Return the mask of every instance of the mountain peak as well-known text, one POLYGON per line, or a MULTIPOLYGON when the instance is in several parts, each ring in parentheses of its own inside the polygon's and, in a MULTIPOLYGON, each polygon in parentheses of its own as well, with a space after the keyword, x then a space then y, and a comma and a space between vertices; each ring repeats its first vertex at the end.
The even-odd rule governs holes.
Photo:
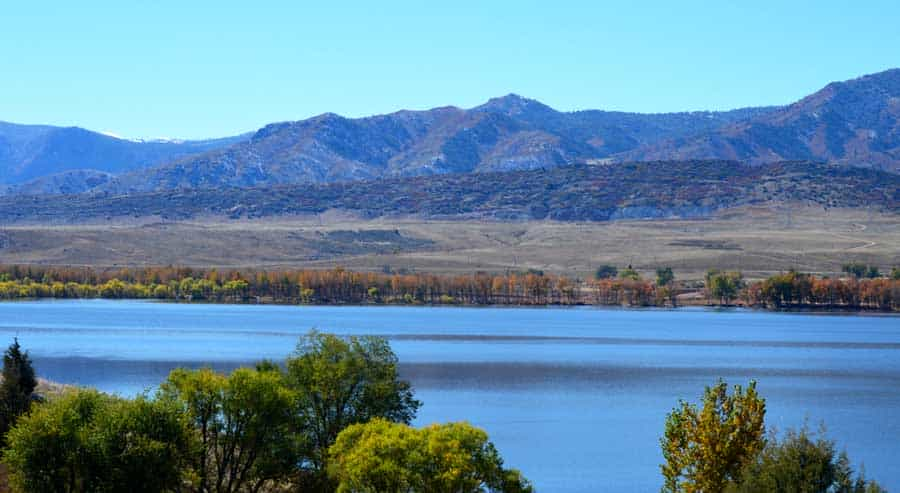
POLYGON ((871 92, 873 91, 890 98, 900 97, 900 68, 896 68, 873 74, 870 74, 848 82, 847 85, 856 85, 866 92, 871 92))
POLYGON ((857 81, 887 82, 892 82, 900 80, 900 68, 892 68, 883 71, 864 75, 855 79, 852 79, 846 82, 851 83, 857 81))
POLYGON ((326 112, 313 117, 309 120, 314 121, 320 121, 324 122, 333 121, 345 120, 346 118, 336 113, 332 112, 326 112))
POLYGON ((498 112, 510 115, 519 115, 525 113, 541 112, 543 113, 556 111, 551 108, 536 100, 530 99, 514 93, 510 93, 504 96, 492 98, 485 103, 475 108, 478 111, 498 112))
POLYGON ((502 103, 506 104, 510 103, 535 102, 535 101, 529 98, 524 97, 516 93, 509 93, 503 96, 495 97, 489 99, 488 104, 493 103, 502 103))
POLYGON ((838 81, 830 83, 821 90, 804 99, 814 98, 821 93, 828 94, 834 94, 840 92, 861 92, 871 96, 876 96, 879 94, 883 96, 894 97, 900 96, 900 68, 894 68, 879 72, 865 75, 852 79, 844 81, 838 81))

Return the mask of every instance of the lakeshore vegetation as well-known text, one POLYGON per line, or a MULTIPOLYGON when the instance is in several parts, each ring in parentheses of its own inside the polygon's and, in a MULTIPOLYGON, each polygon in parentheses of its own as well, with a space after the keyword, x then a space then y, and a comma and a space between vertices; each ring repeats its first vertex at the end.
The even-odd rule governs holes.
MULTIPOLYGON (((312 331, 302 337, 294 353, 281 364, 264 360, 226 375, 209 369, 174 369, 155 393, 128 399, 73 386, 51 395, 35 395, 36 380, 29 356, 16 341, 4 353, 3 381, 0 385, 0 420, 3 424, 0 487, 19 492, 204 492, 471 493, 527 493, 535 489, 519 470, 508 468, 485 431, 465 422, 410 426, 420 405, 408 383, 397 376, 397 359, 385 338, 375 337, 339 337, 312 331)), ((884 493, 879 484, 854 471, 849 460, 822 431, 811 433, 806 426, 782 434, 765 430, 766 401, 757 391, 756 382, 731 388, 722 380, 706 389, 699 405, 681 400, 667 417, 661 440, 663 493, 747 493, 751 492, 884 493)))
POLYGON ((573 278, 536 271, 495 274, 480 272, 467 275, 442 275, 402 272, 354 272, 339 267, 327 270, 227 270, 168 267, 101 269, 81 267, 0 266, 0 300, 55 298, 155 299, 162 300, 242 303, 257 302, 320 304, 541 305, 674 306, 685 303, 728 306, 733 304, 774 309, 801 308, 900 311, 900 267, 883 274, 874 266, 852 263, 844 266, 845 276, 838 278, 820 277, 791 270, 762 280, 746 281, 740 272, 709 271, 703 282, 680 282, 670 268, 659 268, 649 280, 631 267, 600 266, 592 279, 573 278))
MULTIPOLYGON (((312 331, 301 338, 296 350, 281 364, 262 360, 252 368, 240 368, 227 375, 207 369, 174 369, 155 394, 130 399, 104 394, 92 389, 70 388, 58 394, 32 399, 34 378, 6 379, 0 389, 0 415, 13 426, 4 436, 2 458, 10 488, 18 492, 196 492, 200 493, 279 492, 474 492, 521 493, 533 491, 530 483, 515 469, 506 468, 500 455, 484 431, 464 422, 436 424, 418 430, 409 426, 420 405, 408 383, 397 376, 397 358, 385 339, 377 337, 339 337, 312 331), (16 401, 7 389, 29 397, 26 408, 4 405, 16 401)), ((13 344, 4 361, 4 376, 31 367, 30 358, 13 344)))
POLYGON ((866 479, 862 472, 855 472, 846 453, 838 453, 834 442, 828 439, 823 425, 819 432, 811 432, 806 424, 798 430, 789 429, 780 437, 773 429, 766 435, 765 422, 766 405, 764 399, 757 391, 757 384, 753 380, 746 386, 734 385, 730 392, 726 382, 721 380, 705 389, 700 406, 682 400, 667 416, 664 433, 660 441, 664 463, 659 466, 664 478, 662 493, 886 493, 876 481, 866 479))

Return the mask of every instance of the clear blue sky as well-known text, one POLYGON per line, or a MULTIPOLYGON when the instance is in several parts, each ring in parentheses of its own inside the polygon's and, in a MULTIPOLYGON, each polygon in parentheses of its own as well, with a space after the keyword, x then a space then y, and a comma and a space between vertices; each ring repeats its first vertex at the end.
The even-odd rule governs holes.
POLYGON ((593 108, 647 112, 729 108, 790 102, 831 82, 900 66, 900 1, 655 1, 651 2, 553 1, 352 2, 254 1, 32 1, 5 2, 0 12, 0 120, 81 126, 131 137, 212 137, 255 129, 268 122, 300 119, 328 111, 354 116, 447 105, 472 107, 493 96, 515 92, 563 110, 593 108))

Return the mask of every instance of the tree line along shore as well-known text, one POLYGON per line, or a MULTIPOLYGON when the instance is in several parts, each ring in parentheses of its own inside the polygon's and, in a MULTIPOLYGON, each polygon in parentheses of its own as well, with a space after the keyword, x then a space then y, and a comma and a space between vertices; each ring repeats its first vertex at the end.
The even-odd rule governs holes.
POLYGON ((659 268, 649 279, 630 266, 621 269, 607 265, 598 267, 594 277, 587 279, 566 277, 534 270, 496 274, 480 272, 467 275, 441 275, 413 272, 354 272, 339 267, 326 270, 251 270, 160 267, 112 269, 15 265, 0 266, 0 300, 43 299, 150 299, 189 302, 321 304, 494 305, 582 305, 648 307, 669 307, 683 305, 742 306, 772 309, 869 310, 900 311, 900 267, 883 274, 875 267, 857 263, 844 265, 844 275, 838 278, 821 277, 791 270, 762 280, 746 280, 740 272, 708 271, 703 282, 678 281, 670 268, 659 268))

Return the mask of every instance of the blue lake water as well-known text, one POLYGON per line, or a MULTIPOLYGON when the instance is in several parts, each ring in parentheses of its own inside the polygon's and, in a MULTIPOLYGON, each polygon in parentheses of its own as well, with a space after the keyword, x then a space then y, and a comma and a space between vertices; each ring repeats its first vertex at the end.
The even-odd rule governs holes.
POLYGON ((129 396, 156 386, 174 366, 209 366, 225 370, 263 358, 280 359, 292 351, 299 335, 313 328, 339 334, 374 334, 388 336, 400 359, 402 375, 412 381, 417 397, 424 402, 416 424, 465 420, 487 429, 509 466, 520 468, 542 492, 659 491, 659 440, 666 413, 682 398, 696 400, 704 387, 721 377, 738 384, 756 378, 760 393, 767 398, 767 425, 783 429, 809 421, 814 429, 823 420, 831 435, 856 463, 864 462, 867 475, 896 492, 900 484, 900 317, 766 313, 753 311, 688 309, 670 310, 358 307, 316 307, 178 304, 122 301, 0 302, 0 342, 16 336, 32 356, 41 377, 129 396))

